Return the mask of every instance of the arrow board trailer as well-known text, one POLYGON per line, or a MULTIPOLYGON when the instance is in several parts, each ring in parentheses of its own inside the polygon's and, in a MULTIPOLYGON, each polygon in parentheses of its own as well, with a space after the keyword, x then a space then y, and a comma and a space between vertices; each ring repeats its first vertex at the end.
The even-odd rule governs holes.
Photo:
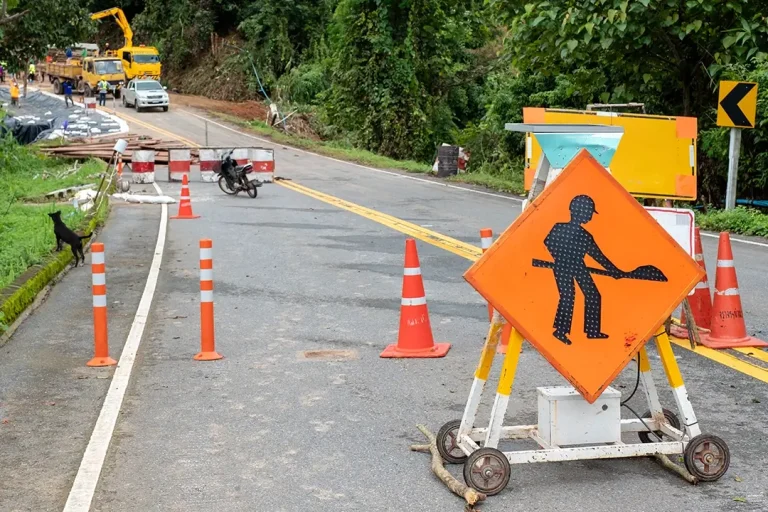
MULTIPOLYGON (((631 195, 640 198, 653 198, 691 201, 697 199, 697 119, 692 117, 661 116, 627 113, 536 108, 524 108, 524 123, 599 125, 620 126, 624 128, 624 134, 609 168, 610 172, 631 195)), ((536 166, 542 153, 541 146, 532 133, 526 133, 525 166, 525 190, 530 190, 536 166)))

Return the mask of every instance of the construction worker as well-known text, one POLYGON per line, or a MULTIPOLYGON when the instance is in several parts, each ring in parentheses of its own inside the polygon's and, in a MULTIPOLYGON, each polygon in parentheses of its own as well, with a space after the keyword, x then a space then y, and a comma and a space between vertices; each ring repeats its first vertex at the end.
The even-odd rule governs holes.
POLYGON ((109 88, 109 83, 103 79, 98 82, 99 98, 99 105, 104 106, 106 105, 106 95, 109 88))
POLYGON ((72 96, 72 84, 68 78, 63 84, 63 89, 65 100, 65 106, 69 108, 70 102, 72 107, 74 107, 74 104, 72 96))
POLYGON ((12 82, 10 90, 11 98, 11 106, 19 106, 19 98, 20 92, 18 84, 15 79, 12 82))
POLYGON ((7 66, 5 62, 0 62, 0 83, 4 83, 6 66, 7 66))
POLYGON ((586 195, 579 195, 573 198, 569 206, 571 218, 569 222, 555 224, 543 242, 554 259, 554 275, 559 295, 558 305, 554 323, 554 337, 567 345, 571 344, 570 336, 575 297, 575 283, 579 286, 584 297, 584 331, 588 339, 605 339, 610 337, 601 331, 601 295, 585 262, 585 256, 590 256, 617 280, 627 275, 604 255, 591 234, 582 226, 591 220, 596 211, 593 199, 586 195))
POLYGON ((28 67, 29 73, 29 81, 34 83, 36 71, 36 67, 33 61, 30 61, 29 68, 28 67))

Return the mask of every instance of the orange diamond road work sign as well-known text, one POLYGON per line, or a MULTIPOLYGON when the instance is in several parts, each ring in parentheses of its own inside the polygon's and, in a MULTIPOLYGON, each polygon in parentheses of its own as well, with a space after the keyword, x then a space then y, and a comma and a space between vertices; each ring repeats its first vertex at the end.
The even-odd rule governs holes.
POLYGON ((701 268, 616 180, 586 150, 582 150, 566 167, 561 175, 541 193, 492 246, 465 274, 465 279, 527 339, 592 404, 683 300, 704 274, 701 268))

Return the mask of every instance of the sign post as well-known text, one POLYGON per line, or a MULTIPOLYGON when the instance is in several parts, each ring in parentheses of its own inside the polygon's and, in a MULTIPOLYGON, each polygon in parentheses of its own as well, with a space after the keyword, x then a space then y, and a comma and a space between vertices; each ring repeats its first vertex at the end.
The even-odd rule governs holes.
POLYGON ((730 131, 729 157, 725 209, 730 210, 735 208, 738 170, 738 166, 740 154, 741 142, 741 129, 737 128, 731 128, 730 131))
POLYGON ((730 134, 728 176, 726 195, 725 210, 735 209, 738 173, 738 165, 741 143, 741 129, 746 128, 754 128, 756 114, 757 92, 757 82, 720 81, 717 126, 731 127, 730 134))

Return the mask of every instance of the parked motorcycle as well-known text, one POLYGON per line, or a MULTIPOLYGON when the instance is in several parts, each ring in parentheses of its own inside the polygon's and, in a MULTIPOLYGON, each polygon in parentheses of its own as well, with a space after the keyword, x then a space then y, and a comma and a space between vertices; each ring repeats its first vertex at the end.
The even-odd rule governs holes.
POLYGON ((231 155, 234 150, 233 149, 224 155, 222 159, 218 182, 220 189, 228 195, 235 195, 241 191, 246 191, 251 198, 257 198, 258 187, 263 186, 261 182, 249 180, 247 175, 252 169, 252 164, 249 163, 242 166, 237 165, 235 160, 231 159, 231 155))

